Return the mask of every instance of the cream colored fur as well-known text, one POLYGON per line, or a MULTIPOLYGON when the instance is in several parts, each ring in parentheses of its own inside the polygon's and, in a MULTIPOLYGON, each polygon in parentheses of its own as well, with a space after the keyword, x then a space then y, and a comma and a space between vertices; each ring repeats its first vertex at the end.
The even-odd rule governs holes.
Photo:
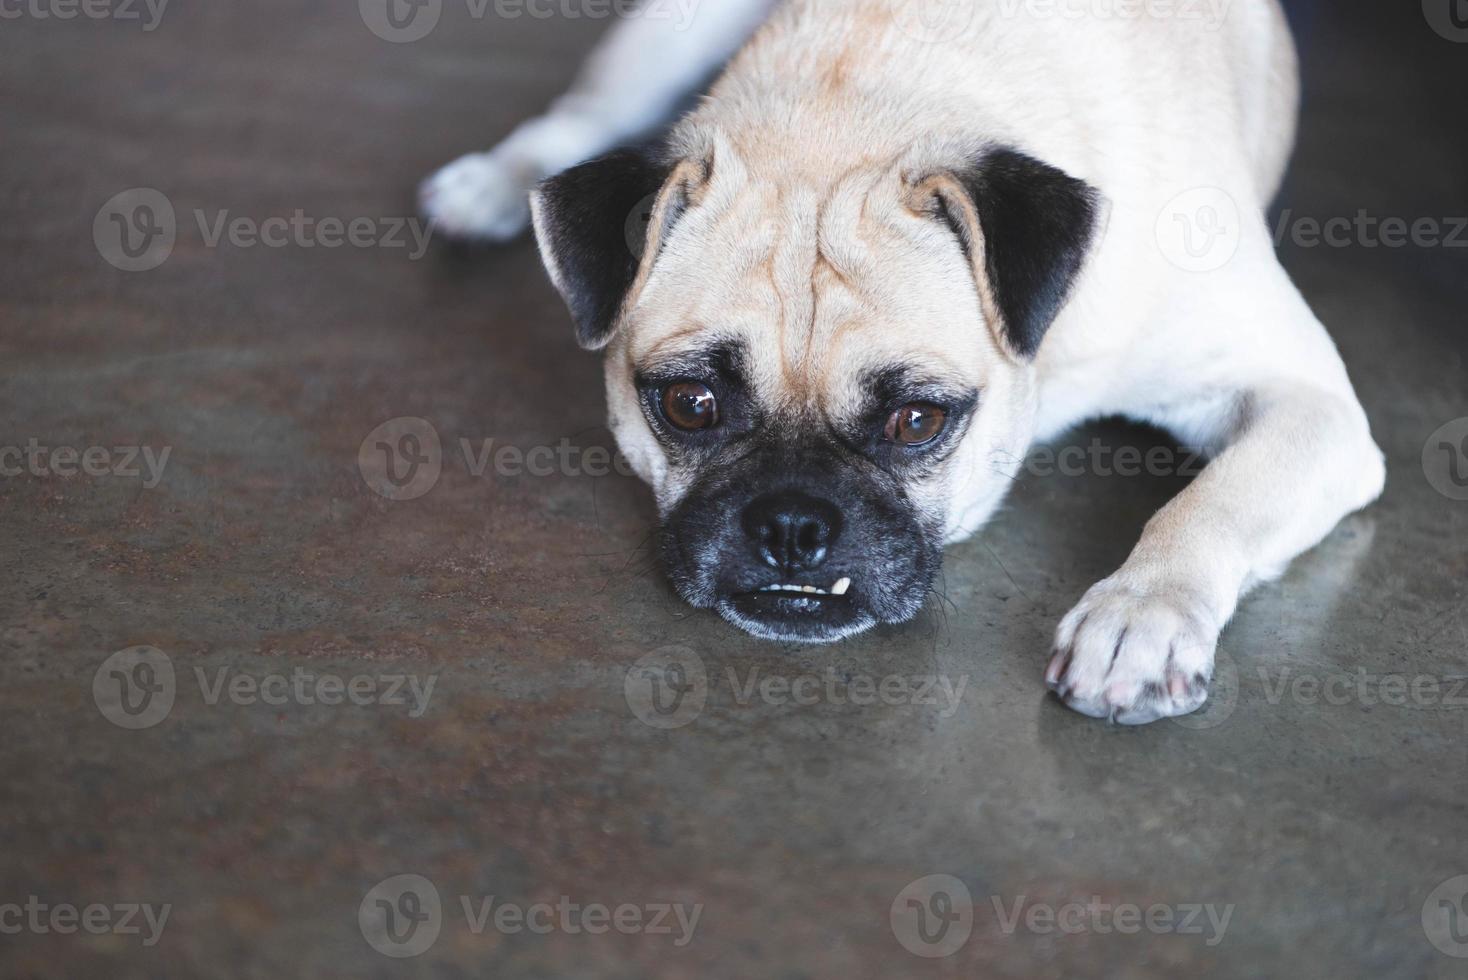
MULTIPOLYGON (((1085 418, 1116 414, 1166 427, 1187 443, 1217 449, 1206 471, 1152 520, 1127 563, 1088 592, 1059 626, 1046 680, 1078 711, 1131 724, 1195 710, 1203 701, 1189 680, 1210 675, 1218 636, 1245 590, 1281 569, 1383 489, 1384 466, 1336 349, 1274 257, 1263 214, 1281 179, 1293 140, 1297 95, 1295 52, 1274 0, 1233 0, 1221 20, 1042 16, 1021 0, 951 0, 963 29, 945 32, 913 19, 914 0, 788 0, 745 45, 703 103, 673 130, 677 153, 709 175, 667 240, 658 243, 606 351, 606 381, 616 437, 666 512, 697 476, 674 466, 637 407, 633 370, 722 334, 748 342, 760 400, 838 418, 854 410, 859 377, 870 367, 901 360, 982 390, 981 406, 961 449, 915 495, 956 542, 990 518, 1034 439, 1052 439, 1085 418), (935 179, 989 146, 1011 146, 1094 186, 1104 199, 1103 227, 1076 288, 1032 363, 1010 354, 998 333, 985 289, 946 228, 925 210, 935 179), (1159 245, 1159 228, 1179 194, 1217 188, 1239 208, 1232 259, 1209 271, 1187 271, 1159 245)), ((756 23, 766 4, 723 0, 730 21, 756 23)))

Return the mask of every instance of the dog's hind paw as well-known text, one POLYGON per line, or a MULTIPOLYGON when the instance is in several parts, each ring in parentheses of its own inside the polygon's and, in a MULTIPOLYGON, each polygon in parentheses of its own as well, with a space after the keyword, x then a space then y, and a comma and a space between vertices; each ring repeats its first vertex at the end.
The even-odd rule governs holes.
POLYGON ((1093 586, 1057 629, 1055 651, 1045 675, 1047 685, 1066 705, 1083 714, 1127 725, 1142 725, 1162 718, 1189 714, 1205 704, 1213 671, 1216 644, 1221 628, 1204 603, 1186 589, 1164 586, 1149 587, 1129 581, 1123 572, 1093 586))
POLYGON ((419 208, 437 231, 450 237, 483 241, 504 242, 519 236, 530 223, 529 194, 539 175, 531 168, 513 166, 491 153, 479 153, 463 157, 446 166, 425 180, 419 190, 419 208))

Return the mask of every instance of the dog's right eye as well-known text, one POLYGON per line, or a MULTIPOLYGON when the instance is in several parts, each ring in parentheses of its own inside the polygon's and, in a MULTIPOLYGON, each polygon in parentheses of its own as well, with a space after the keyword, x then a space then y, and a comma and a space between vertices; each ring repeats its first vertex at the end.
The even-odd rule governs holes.
POLYGON ((914 403, 903 406, 889 418, 884 434, 888 440, 913 448, 921 447, 933 442, 943 430, 947 421, 947 412, 939 406, 925 403, 914 403))
POLYGON ((661 403, 664 416, 673 425, 679 429, 690 432, 708 429, 718 423, 718 411, 717 400, 708 386, 695 382, 681 382, 668 386, 662 393, 661 403))

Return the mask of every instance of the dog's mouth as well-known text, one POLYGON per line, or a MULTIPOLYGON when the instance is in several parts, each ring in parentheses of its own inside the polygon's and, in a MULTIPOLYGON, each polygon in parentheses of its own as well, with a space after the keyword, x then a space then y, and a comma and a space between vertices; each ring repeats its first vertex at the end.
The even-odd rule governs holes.
POLYGON ((811 585, 789 584, 780 583, 768 585, 753 593, 744 593, 744 595, 762 596, 782 593, 809 596, 846 597, 853 582, 850 577, 843 577, 826 589, 811 585))
POLYGON ((833 641, 870 628, 877 620, 866 609, 859 592, 853 590, 852 578, 844 577, 827 586, 798 583, 775 583, 750 591, 736 593, 718 601, 717 609, 726 620, 757 637, 796 642, 821 643, 833 641))

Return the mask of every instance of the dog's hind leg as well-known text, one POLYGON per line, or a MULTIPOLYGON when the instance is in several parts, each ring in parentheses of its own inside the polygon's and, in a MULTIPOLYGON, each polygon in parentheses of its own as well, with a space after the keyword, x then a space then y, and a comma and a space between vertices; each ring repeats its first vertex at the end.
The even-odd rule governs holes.
POLYGON ((572 89, 556 100, 545 114, 525 122, 491 151, 464 156, 429 177, 420 188, 420 209, 444 235, 502 242, 520 235, 529 225, 528 193, 539 180, 647 134, 665 124, 690 95, 740 48, 778 0, 719 0, 715 3, 689 5, 668 0, 645 0, 631 14, 619 20, 593 52, 572 89))

